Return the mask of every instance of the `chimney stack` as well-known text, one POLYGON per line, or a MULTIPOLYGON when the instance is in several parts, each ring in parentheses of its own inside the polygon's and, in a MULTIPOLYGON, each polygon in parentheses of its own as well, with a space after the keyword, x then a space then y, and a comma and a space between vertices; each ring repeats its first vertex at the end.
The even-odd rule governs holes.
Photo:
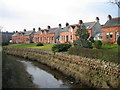
POLYGON ((79 20, 79 25, 84 23, 83 22, 82 20, 79 20))
POLYGON ((99 17, 96 17, 96 21, 99 22, 99 17))
POLYGON ((48 31, 51 27, 49 26, 47 27, 48 31))
POLYGON ((108 20, 111 20, 112 18, 112 16, 110 15, 108 15, 108 20))
POLYGON ((70 25, 69 24, 67 21, 66 26, 66 27, 70 25))
POLYGON ((61 26, 63 25, 59 24, 59 28, 61 28, 61 26))
POLYGON ((24 32, 26 32, 26 29, 24 29, 24 32))
POLYGON ((39 26, 38 30, 40 31, 41 29, 39 26))

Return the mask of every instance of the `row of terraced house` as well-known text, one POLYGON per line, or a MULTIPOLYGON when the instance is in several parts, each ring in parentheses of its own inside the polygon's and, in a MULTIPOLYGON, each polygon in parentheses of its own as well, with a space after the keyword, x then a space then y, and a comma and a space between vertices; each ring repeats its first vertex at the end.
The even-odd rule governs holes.
POLYGON ((40 26, 36 32, 34 27, 33 30, 29 31, 25 31, 27 30, 25 28, 23 32, 17 32, 16 30, 16 33, 12 35, 12 42, 15 43, 40 43, 38 42, 45 43, 73 43, 73 41, 77 39, 76 32, 78 28, 79 25, 84 24, 86 28, 86 29, 90 35, 90 37, 93 36, 95 40, 102 40, 103 42, 107 42, 116 43, 118 38, 120 35, 120 17, 112 18, 111 15, 108 15, 108 19, 106 23, 104 25, 100 25, 99 21, 99 17, 96 17, 96 21, 90 22, 82 22, 82 19, 81 21, 80 19, 78 24, 69 25, 69 23, 66 23, 65 27, 62 27, 61 23, 60 25, 59 23, 58 27, 52 28, 49 26, 45 29, 41 29, 40 26))

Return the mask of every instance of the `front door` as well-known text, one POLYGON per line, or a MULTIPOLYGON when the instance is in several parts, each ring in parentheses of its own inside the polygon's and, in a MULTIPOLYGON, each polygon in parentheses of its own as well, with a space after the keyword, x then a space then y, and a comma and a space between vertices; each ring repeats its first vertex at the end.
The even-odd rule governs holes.
POLYGON ((66 42, 68 42, 68 34, 66 37, 66 42))

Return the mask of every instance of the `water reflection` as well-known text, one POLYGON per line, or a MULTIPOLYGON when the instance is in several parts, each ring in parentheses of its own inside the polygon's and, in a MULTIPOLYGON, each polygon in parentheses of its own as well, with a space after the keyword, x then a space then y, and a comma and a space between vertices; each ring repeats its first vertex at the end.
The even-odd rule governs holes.
POLYGON ((21 61, 26 67, 26 71, 32 76, 33 82, 34 83, 40 87, 41 88, 70 88, 71 86, 66 82, 61 81, 63 80, 57 80, 53 75, 49 73, 34 65, 30 62, 28 61, 21 61))

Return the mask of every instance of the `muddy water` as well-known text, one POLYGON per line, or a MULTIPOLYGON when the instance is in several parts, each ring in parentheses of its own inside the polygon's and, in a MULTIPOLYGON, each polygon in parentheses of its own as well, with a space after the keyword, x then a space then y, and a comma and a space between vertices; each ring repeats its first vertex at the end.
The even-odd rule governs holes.
MULTIPOLYGON (((64 76, 63 74, 56 70, 54 70, 47 66, 37 62, 29 61, 25 60, 22 58, 17 58, 17 57, 7 55, 8 59, 10 59, 12 57, 12 59, 17 60, 15 61, 21 62, 24 66, 24 68, 31 77, 33 84, 37 85, 38 88, 83 88, 87 86, 83 86, 85 85, 75 83, 73 79, 69 77, 64 76)), ((30 78, 29 76, 28 78, 30 78)))

